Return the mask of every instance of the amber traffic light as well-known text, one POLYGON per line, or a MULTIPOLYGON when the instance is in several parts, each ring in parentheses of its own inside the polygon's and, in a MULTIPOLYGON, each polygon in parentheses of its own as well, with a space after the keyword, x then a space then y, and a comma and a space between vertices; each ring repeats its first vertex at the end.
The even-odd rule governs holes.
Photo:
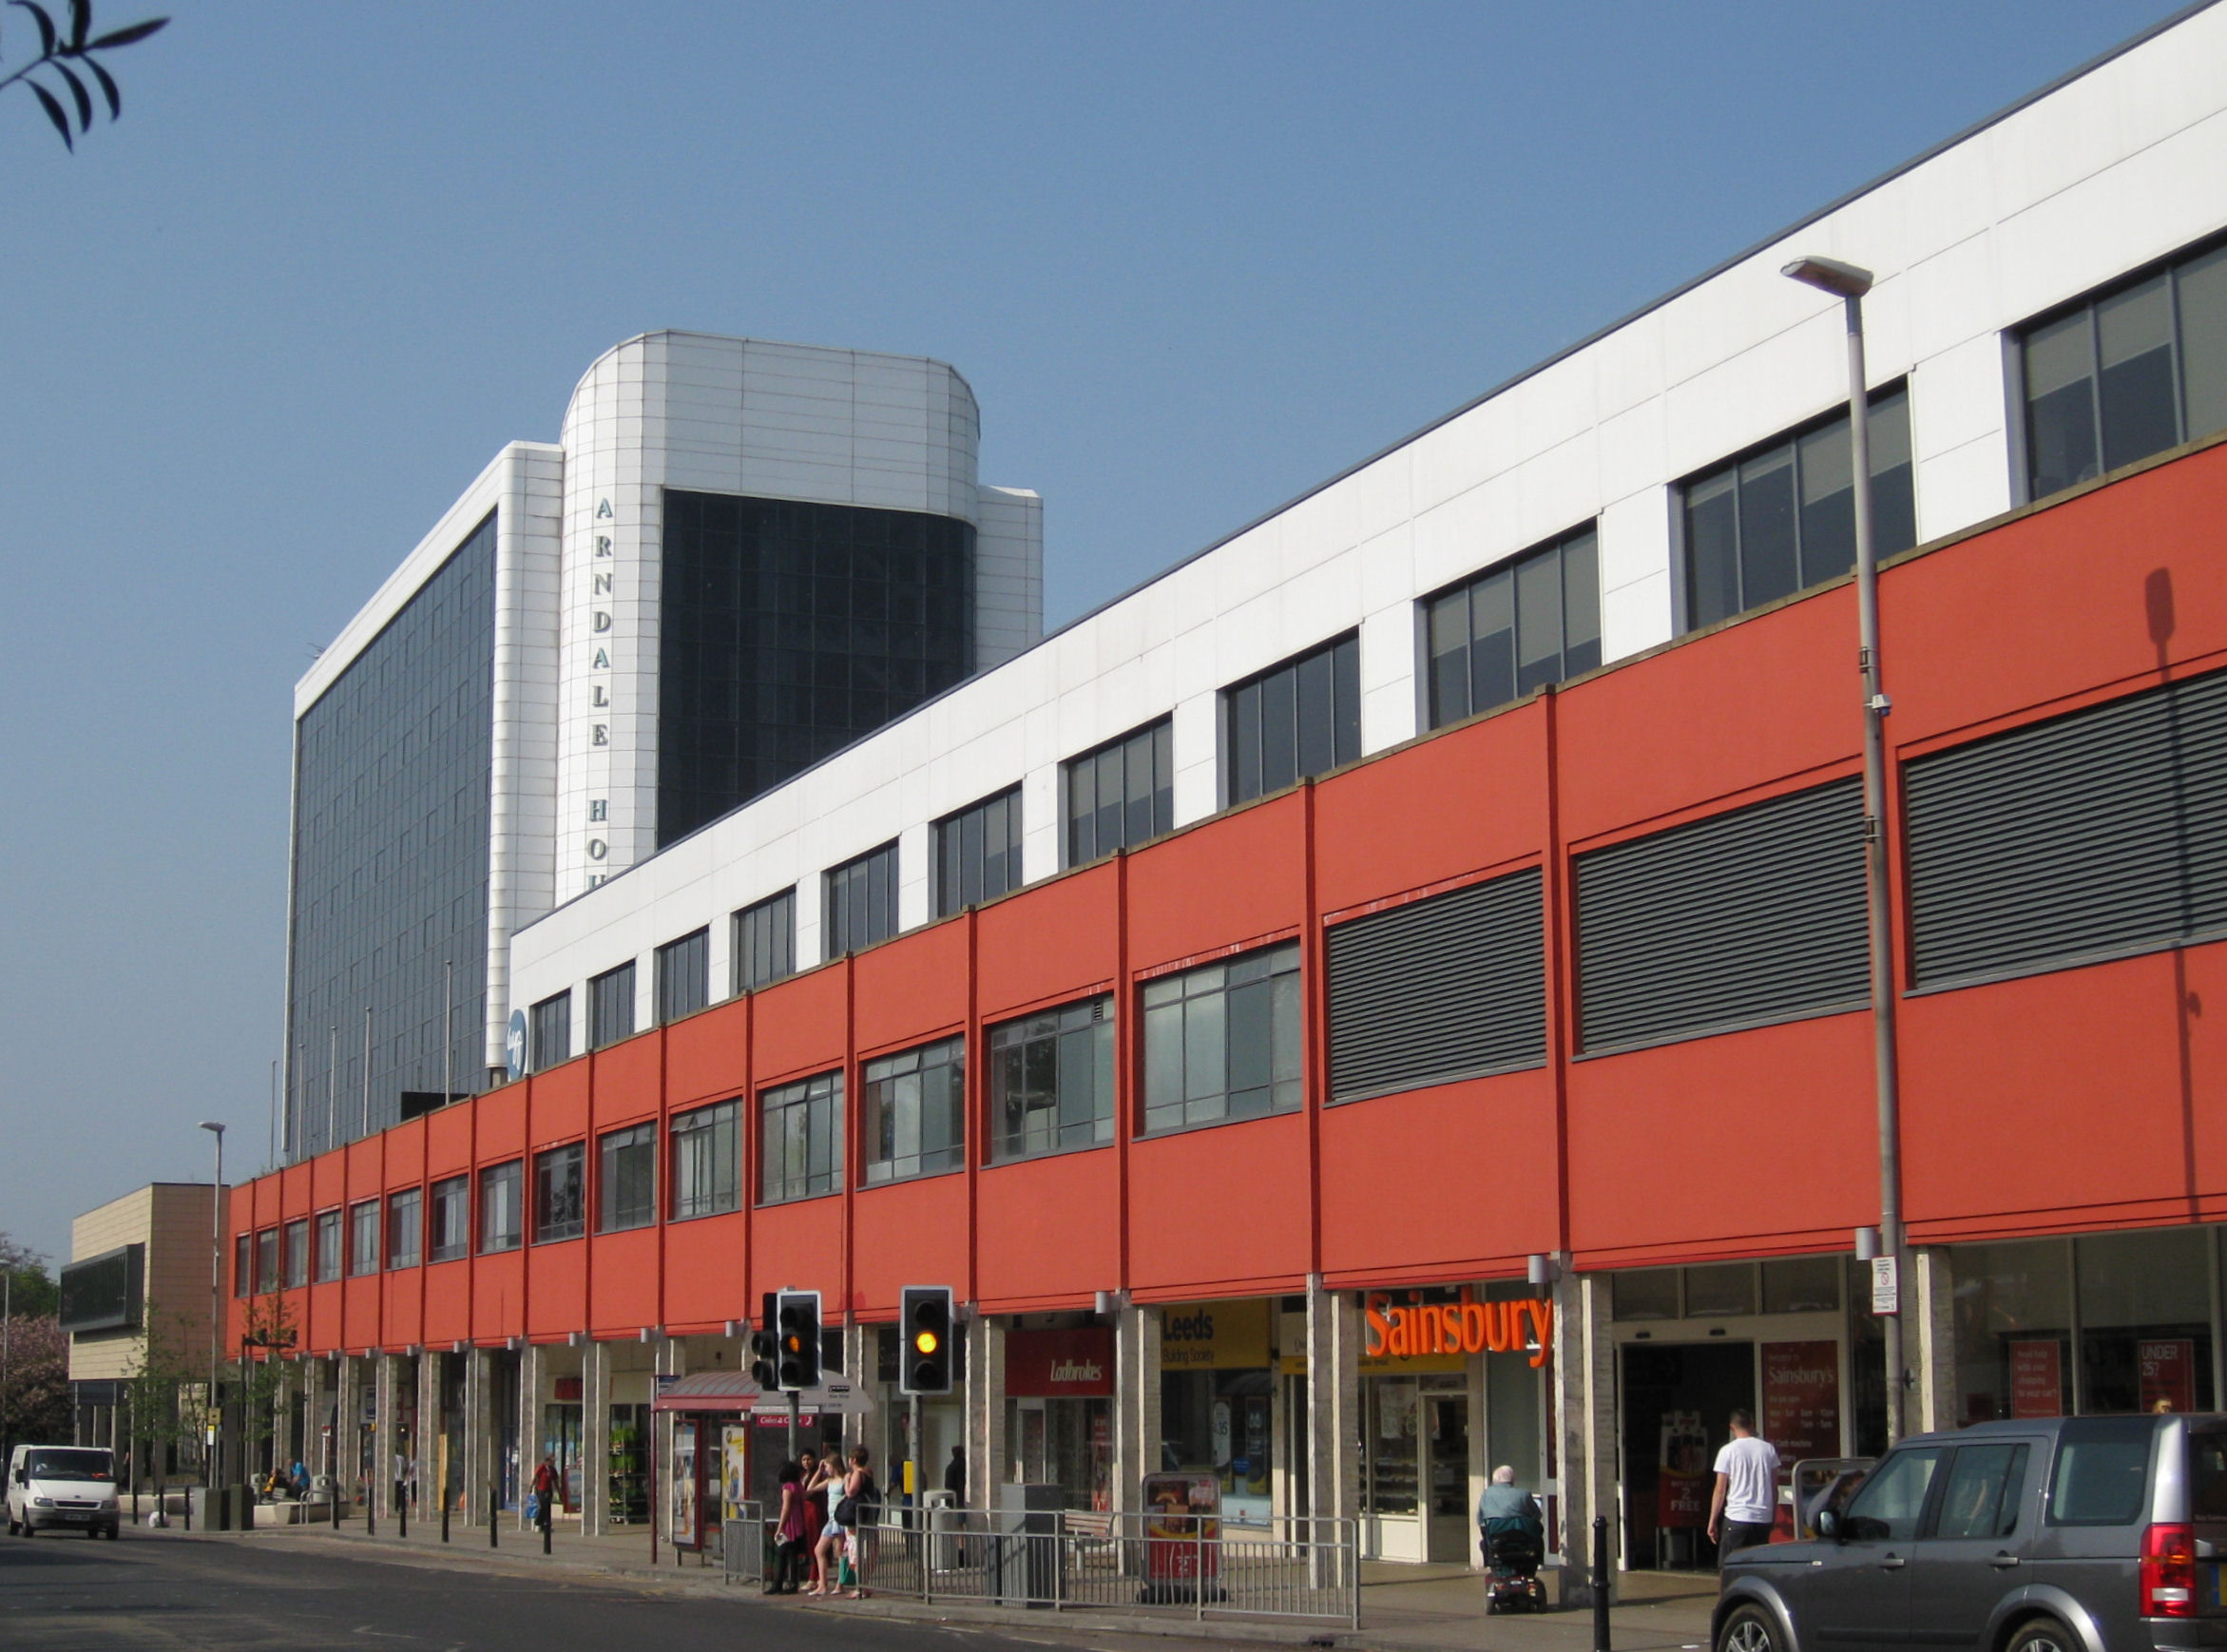
POLYGON ((900 1392, 906 1394, 944 1394, 953 1388, 951 1346, 953 1292, 950 1287, 936 1286, 905 1287, 901 1294, 900 1331, 905 1343, 899 1373, 900 1392))

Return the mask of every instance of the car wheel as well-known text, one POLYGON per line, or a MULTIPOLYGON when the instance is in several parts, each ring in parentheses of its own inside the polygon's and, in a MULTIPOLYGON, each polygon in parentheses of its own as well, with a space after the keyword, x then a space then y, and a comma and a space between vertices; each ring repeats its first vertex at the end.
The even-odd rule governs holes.
POLYGON ((1743 1604, 1729 1615, 1718 1634, 1716 1644, 1717 1652, 1781 1652, 1776 1623, 1763 1607, 1753 1604, 1743 1604))
POLYGON ((2078 1637, 2057 1619, 2045 1617, 2032 1620, 2022 1625, 2007 1644, 2005 1652, 2083 1652, 2083 1643, 2078 1637))

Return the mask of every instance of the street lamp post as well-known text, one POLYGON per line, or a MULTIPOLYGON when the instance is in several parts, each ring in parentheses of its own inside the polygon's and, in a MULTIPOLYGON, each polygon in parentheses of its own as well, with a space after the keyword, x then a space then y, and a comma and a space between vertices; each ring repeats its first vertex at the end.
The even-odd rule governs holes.
POLYGON ((212 1191, 212 1266, 208 1372, 204 1416, 206 1463, 205 1477, 208 1493, 214 1494, 219 1479, 218 1369, 220 1356, 222 1255, 222 1151, 225 1124, 203 1120, 199 1127, 213 1134, 215 1141, 215 1179, 212 1191))
POLYGON ((1842 298, 1846 326, 1863 730, 1863 823, 1867 872, 1870 992, 1872 1015, 1881 1211, 1879 1248, 1891 1291, 1874 1290, 1875 1306, 1884 1298, 1885 1431, 1890 1446, 1902 1437, 1905 1367, 1902 1306, 1904 1243, 1899 1141, 1899 1105, 1887 842, 1884 720, 1891 706, 1882 688, 1873 501, 1868 437, 1868 394, 1862 300, 1873 283, 1872 272, 1839 260, 1811 256, 1783 266, 1782 275, 1842 298))

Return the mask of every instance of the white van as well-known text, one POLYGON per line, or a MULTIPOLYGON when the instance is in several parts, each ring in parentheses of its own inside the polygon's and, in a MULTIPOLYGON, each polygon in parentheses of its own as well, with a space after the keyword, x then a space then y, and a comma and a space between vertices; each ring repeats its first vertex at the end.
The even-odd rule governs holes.
POLYGON ((19 1445, 13 1449, 8 1470, 6 1494, 8 1534, 30 1537, 42 1529, 80 1529, 114 1540, 119 1536, 120 1519, 112 1454, 107 1449, 57 1446, 19 1445))

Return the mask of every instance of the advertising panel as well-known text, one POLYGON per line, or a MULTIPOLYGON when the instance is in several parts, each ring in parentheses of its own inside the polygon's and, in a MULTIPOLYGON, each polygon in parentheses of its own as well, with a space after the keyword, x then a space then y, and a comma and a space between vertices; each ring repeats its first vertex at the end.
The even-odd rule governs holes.
POLYGON ((1142 1485, 1146 1512, 1146 1573, 1150 1595, 1164 1598, 1169 1592, 1164 1585, 1219 1576, 1219 1489, 1218 1476, 1211 1472, 1148 1473, 1142 1485))
POLYGON ((2141 1406, 2146 1411, 2165 1409, 2183 1413, 2197 1411, 2195 1340, 2188 1338, 2167 1339, 2144 1339, 2138 1344, 2141 1406))
POLYGON ((2018 1418, 2054 1417, 2063 1413, 2061 1343, 2052 1338, 2044 1340, 2014 1340, 2008 1344, 2010 1366, 2011 1416, 2018 1418))
POLYGON ((1006 1337, 1006 1391, 1009 1397, 1104 1397, 1113 1393, 1114 1344, 1111 1327, 1086 1327, 1069 1330, 1011 1331, 1006 1337))

